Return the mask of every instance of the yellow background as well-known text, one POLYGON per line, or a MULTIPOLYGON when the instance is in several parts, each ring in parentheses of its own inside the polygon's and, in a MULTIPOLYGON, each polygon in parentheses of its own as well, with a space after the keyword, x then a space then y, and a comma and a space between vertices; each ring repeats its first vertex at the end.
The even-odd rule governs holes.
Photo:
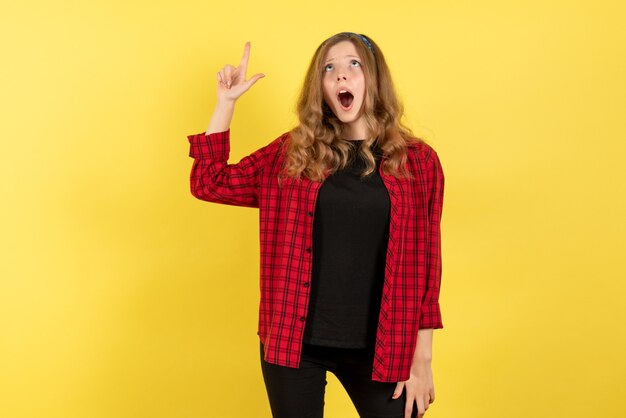
MULTIPOLYGON (((0 163, 2 192, 0 283, 0 417, 9 418, 270 417, 259 364, 256 330, 258 298, 258 210, 199 202, 190 195, 188 180, 191 163, 186 135, 205 131, 215 102, 215 73, 226 63, 238 65, 245 41, 252 41, 249 75, 260 72, 267 74, 238 103, 233 123, 231 163, 268 143, 295 124, 294 105, 308 63, 319 42, 338 31, 355 31, 371 36, 383 49, 406 107, 406 122, 438 151, 446 174, 441 302, 445 329, 435 331, 433 367, 436 399, 425 416, 432 418, 623 417, 626 391, 625 272, 626 38, 624 6, 618 1, 319 1, 311 3, 245 1, 175 1, 32 1, 4 4, 0 13, 2 118, 0 163)), ((329 375, 326 417, 357 418, 348 397, 333 376, 329 375)))

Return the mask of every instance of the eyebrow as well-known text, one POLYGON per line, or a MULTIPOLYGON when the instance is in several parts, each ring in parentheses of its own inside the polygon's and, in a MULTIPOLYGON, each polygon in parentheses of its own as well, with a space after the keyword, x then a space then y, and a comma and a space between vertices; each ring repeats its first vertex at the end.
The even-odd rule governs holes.
MULTIPOLYGON (((348 55, 344 56, 344 57, 348 58, 346 57, 351 57, 355 58, 360 59, 360 57, 353 55, 348 55)), ((334 61, 335 58, 334 57, 330 59, 325 61, 325 63, 332 62, 330 61, 334 61)))

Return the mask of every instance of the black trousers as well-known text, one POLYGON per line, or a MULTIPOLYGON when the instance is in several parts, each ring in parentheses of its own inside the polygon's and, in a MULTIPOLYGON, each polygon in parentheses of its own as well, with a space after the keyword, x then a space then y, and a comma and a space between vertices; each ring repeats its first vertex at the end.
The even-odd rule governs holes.
MULTIPOLYGON (((264 360, 264 351, 262 343, 260 347, 261 367, 273 418, 322 418, 324 411, 324 400, 327 370, 332 372, 342 384, 352 401, 360 417, 365 418, 404 418, 406 395, 405 390, 398 399, 391 399, 397 383, 378 382, 371 379, 374 352, 373 348, 355 349, 326 347, 303 344, 300 368, 290 368, 269 363, 264 360)), ((417 416, 417 406, 414 401, 412 418, 417 416)))

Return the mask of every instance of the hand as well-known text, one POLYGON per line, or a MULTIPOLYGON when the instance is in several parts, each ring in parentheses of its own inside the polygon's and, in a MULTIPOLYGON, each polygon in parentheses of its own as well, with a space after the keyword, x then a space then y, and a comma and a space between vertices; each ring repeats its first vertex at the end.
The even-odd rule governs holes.
POLYGON ((411 369, 410 378, 406 381, 398 382, 392 398, 396 399, 400 397, 404 388, 406 390, 405 418, 411 418, 414 400, 417 404, 418 413, 417 417, 422 418, 428 408, 430 403, 434 402, 435 398, 431 366, 429 361, 419 362, 413 364, 411 369))
POLYGON ((218 101, 235 101, 244 93, 259 79, 266 75, 260 73, 256 74, 246 81, 246 75, 248 62, 250 51, 250 42, 246 42, 242 59, 238 68, 228 64, 217 73, 217 78, 218 84, 217 89, 218 101))

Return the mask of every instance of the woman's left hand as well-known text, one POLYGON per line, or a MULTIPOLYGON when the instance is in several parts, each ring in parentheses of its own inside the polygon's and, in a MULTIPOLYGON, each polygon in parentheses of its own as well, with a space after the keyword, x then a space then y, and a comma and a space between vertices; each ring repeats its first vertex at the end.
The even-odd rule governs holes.
POLYGON ((431 365, 431 361, 419 361, 412 364, 410 377, 407 381, 398 382, 392 398, 397 400, 401 395, 404 388, 406 391, 405 418, 411 418, 414 401, 417 403, 418 413, 417 417, 422 418, 429 406, 435 399, 434 389, 431 365))

